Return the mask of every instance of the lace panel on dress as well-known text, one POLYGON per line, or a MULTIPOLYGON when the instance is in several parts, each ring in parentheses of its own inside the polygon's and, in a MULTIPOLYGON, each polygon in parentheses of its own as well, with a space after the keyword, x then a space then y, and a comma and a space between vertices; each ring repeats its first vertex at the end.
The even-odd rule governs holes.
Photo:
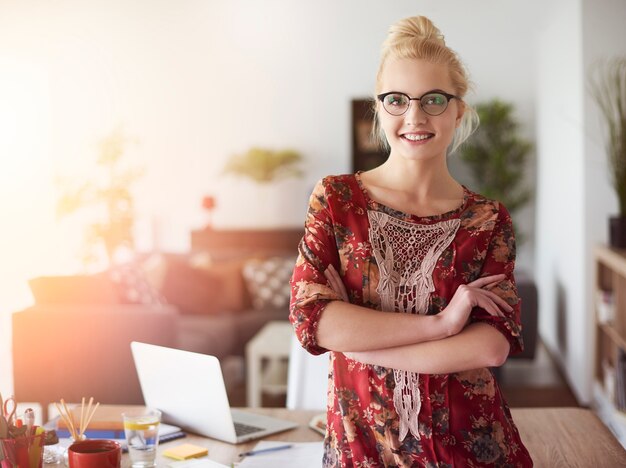
MULTIPOLYGON (((460 225, 459 218, 428 225, 420 225, 398 219, 381 212, 367 210, 370 224, 369 237, 375 259, 381 272, 377 291, 381 299, 382 310, 409 313, 426 314, 431 293, 434 289, 432 274, 440 256, 453 240, 460 225)), ((394 404, 400 420, 399 431, 399 440, 403 440, 409 431, 414 437, 419 439, 418 418, 421 405, 421 397, 419 387, 419 373, 394 369, 394 404)))

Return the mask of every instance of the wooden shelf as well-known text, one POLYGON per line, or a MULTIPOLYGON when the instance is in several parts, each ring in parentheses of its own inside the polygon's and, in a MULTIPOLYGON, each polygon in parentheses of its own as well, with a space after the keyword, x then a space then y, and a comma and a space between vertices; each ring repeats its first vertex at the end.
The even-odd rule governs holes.
POLYGON ((596 246, 595 253, 596 261, 603 264, 617 274, 625 278, 626 278, 626 250, 620 250, 604 246, 596 246))
POLYGON ((622 349, 626 350, 626 339, 619 334, 612 324, 608 323, 602 323, 598 324, 599 328, 603 331, 608 335, 615 345, 622 349))
POLYGON ((626 419, 623 405, 618 403, 618 391, 622 396, 626 390, 623 386, 618 389, 616 384, 618 372, 623 371, 619 366, 620 357, 626 350, 626 251, 614 249, 604 246, 597 246, 594 250, 596 273, 595 287, 597 300, 601 300, 607 293, 611 298, 611 306, 612 314, 604 313, 605 316, 611 317, 610 321, 600 321, 599 302, 594 303, 594 317, 596 341, 594 364, 595 362, 593 393, 594 406, 600 417, 626 448, 626 419))
POLYGON ((290 227, 263 229, 237 229, 216 230, 209 228, 191 231, 191 251, 196 252, 204 251, 211 254, 214 259, 241 257, 245 257, 255 254, 263 255, 282 254, 297 255, 299 242, 304 234, 304 227, 290 227))

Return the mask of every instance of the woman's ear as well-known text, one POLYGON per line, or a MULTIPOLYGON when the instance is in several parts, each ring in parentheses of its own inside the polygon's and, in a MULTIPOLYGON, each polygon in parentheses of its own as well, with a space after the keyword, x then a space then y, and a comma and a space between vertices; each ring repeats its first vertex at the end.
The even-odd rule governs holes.
POLYGON ((466 108, 465 102, 461 100, 458 100, 459 105, 457 107, 457 115, 455 123, 455 127, 458 128, 461 124, 462 119, 465 112, 466 108))

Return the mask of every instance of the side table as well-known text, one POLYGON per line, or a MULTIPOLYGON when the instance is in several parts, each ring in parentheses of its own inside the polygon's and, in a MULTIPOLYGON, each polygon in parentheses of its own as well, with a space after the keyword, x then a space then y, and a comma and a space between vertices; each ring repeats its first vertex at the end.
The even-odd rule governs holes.
POLYGON ((264 392, 275 394, 285 394, 287 390, 287 372, 291 337, 294 333, 291 323, 284 321, 270 321, 246 344, 247 390, 247 406, 252 407, 260 407, 262 394, 264 392))

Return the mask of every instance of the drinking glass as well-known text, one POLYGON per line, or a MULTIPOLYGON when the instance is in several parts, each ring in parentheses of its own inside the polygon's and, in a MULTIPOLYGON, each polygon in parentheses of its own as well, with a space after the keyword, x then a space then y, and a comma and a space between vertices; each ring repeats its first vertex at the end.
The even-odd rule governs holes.
POLYGON ((155 409, 148 409, 122 413, 126 441, 131 462, 133 468, 146 467, 156 467, 156 455, 159 438, 158 430, 161 417, 161 412, 155 409))

